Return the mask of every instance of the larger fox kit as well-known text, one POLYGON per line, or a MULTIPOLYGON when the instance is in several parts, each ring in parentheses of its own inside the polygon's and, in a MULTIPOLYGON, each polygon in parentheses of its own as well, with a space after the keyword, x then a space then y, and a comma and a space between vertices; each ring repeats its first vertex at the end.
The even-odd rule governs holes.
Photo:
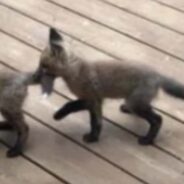
POLYGON ((147 135, 139 138, 139 143, 143 145, 152 144, 160 129, 162 122, 161 116, 155 113, 151 105, 152 100, 157 96, 157 93, 160 87, 167 93, 179 98, 184 98, 184 86, 179 83, 160 74, 144 66, 133 66, 124 61, 104 61, 88 62, 80 58, 68 56, 62 44, 62 37, 55 29, 51 28, 50 31, 49 45, 46 47, 41 56, 38 72, 42 79, 47 78, 47 85, 51 91, 55 77, 62 77, 65 81, 69 88, 78 98, 77 100, 71 101, 66 104, 54 114, 54 118, 58 120, 73 112, 76 112, 82 110, 88 110, 90 114, 91 124, 91 129, 90 133, 84 135, 84 141, 89 142, 93 142, 98 141, 102 126, 102 105, 104 98, 124 98, 126 103, 120 107, 123 112, 132 113, 144 119, 149 123, 150 127, 147 135))
POLYGON ((14 130, 16 131, 18 136, 15 144, 12 148, 8 150, 7 155, 9 157, 14 157, 19 155, 22 151, 24 145, 28 136, 28 127, 25 122, 23 115, 22 110, 23 103, 27 94, 27 89, 28 85, 35 84, 37 83, 37 76, 33 73, 15 73, 2 70, 4 71, 0 71, 0 111, 5 120, 1 122, 0 123, 0 130, 14 130))

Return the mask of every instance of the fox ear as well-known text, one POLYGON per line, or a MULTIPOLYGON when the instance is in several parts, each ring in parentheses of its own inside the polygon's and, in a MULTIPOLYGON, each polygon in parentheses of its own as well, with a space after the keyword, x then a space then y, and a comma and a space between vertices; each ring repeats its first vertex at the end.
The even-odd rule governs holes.
POLYGON ((59 43, 59 42, 63 40, 61 35, 53 28, 50 28, 49 42, 51 47, 51 49, 54 55, 55 55, 60 52, 61 52, 63 48, 62 47, 59 43))
POLYGON ((62 36, 55 30, 57 29, 51 28, 50 27, 50 32, 49 39, 50 43, 55 43, 59 42, 63 40, 62 36))

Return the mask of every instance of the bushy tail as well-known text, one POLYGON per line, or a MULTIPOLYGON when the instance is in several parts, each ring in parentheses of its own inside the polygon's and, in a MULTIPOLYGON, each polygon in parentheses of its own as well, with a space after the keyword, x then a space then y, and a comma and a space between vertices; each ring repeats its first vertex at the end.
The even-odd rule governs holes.
POLYGON ((162 87, 165 92, 175 97, 184 99, 184 85, 180 83, 175 80, 164 77, 161 84, 162 87))

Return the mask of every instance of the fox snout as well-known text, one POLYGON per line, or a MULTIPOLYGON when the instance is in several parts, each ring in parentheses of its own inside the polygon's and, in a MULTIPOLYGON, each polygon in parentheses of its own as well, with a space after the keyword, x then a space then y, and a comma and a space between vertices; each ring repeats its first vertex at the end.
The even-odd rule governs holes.
POLYGON ((52 93, 54 85, 54 81, 56 77, 57 76, 48 73, 43 69, 39 67, 33 75, 33 78, 34 82, 41 85, 42 92, 43 94, 45 93, 49 95, 52 93))

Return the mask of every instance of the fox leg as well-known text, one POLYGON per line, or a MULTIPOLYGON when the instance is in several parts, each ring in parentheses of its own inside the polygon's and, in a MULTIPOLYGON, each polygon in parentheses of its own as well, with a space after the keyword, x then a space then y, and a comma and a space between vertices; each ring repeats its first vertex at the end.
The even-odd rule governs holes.
POLYGON ((139 143, 142 145, 148 145, 153 143, 154 141, 154 140, 158 134, 162 124, 162 117, 154 112, 153 109, 150 104, 157 92, 157 88, 150 88, 150 86, 146 88, 143 88, 143 87, 136 90, 135 91, 133 95, 131 95, 128 102, 128 106, 130 107, 132 112, 138 116, 146 120, 146 122, 148 122, 150 126, 148 133, 144 136, 139 138, 139 143))
POLYGON ((90 120, 91 131, 83 136, 83 140, 88 143, 96 142, 100 139, 99 138, 101 132, 102 126, 102 111, 101 102, 95 102, 91 103, 91 104, 89 108, 90 120))
POLYGON ((17 132, 18 137, 17 138, 15 145, 14 144, 13 148, 9 149, 7 153, 7 157, 14 157, 20 155, 22 152, 23 147, 28 137, 28 127, 25 122, 23 116, 21 112, 11 112, 6 110, 2 110, 2 114, 8 122, 10 122, 13 127, 17 132))
POLYGON ((54 119, 57 120, 61 119, 65 117, 71 113, 72 113, 82 110, 86 110, 88 109, 86 103, 86 101, 81 99, 78 100, 72 101, 71 101, 67 103, 57 111, 54 115, 54 119))
POLYGON ((151 106, 138 106, 134 108, 134 113, 140 117, 144 119, 149 123, 150 127, 148 132, 147 135, 144 136, 139 138, 139 144, 144 145, 146 145, 153 144, 154 140, 158 134, 161 127, 162 121, 162 117, 154 112, 151 106))

